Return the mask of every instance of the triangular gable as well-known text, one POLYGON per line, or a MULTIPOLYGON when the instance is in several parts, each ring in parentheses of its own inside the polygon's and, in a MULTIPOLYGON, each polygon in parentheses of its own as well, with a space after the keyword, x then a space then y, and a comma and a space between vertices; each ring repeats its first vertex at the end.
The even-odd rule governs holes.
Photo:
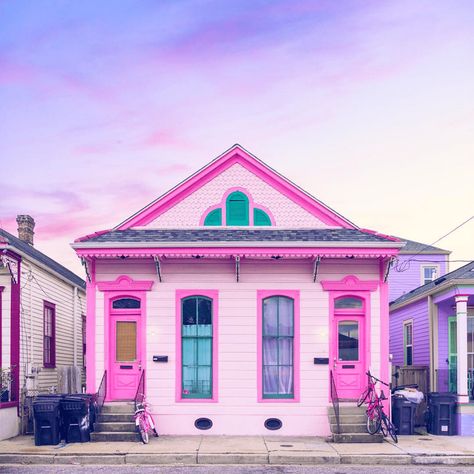
POLYGON ((240 145, 236 144, 228 150, 179 184, 118 225, 115 229, 122 230, 140 226, 146 226, 155 221, 159 223, 159 217, 166 213, 204 186, 232 167, 240 166, 260 179, 311 215, 317 219, 324 225, 329 227, 358 228, 354 224, 303 190, 244 149, 240 145))

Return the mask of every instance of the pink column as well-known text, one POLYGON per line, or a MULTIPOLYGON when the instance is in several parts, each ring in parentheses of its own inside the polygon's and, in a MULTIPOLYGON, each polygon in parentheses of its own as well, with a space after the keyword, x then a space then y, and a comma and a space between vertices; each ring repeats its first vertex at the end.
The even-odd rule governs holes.
POLYGON ((86 325, 86 387, 88 393, 94 393, 96 390, 96 382, 95 359, 96 355, 95 344, 96 320, 96 293, 95 270, 95 260, 93 260, 89 266, 91 282, 87 281, 86 286, 86 300, 87 304, 86 325))

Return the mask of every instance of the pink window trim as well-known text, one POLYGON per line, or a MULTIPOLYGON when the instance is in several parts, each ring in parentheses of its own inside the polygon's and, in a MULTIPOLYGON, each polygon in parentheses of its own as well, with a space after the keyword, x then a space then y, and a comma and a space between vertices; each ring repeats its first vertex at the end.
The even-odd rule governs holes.
POLYGON ((96 307, 97 287, 95 277, 95 259, 89 260, 90 275, 91 281, 86 281, 86 337, 88 345, 86 355, 86 386, 88 394, 96 392, 96 376, 98 375, 95 370, 96 366, 96 349, 95 345, 96 333, 96 307))
MULTIPOLYGON (((4 286, 0 286, 0 348, 1 348, 3 342, 2 335, 2 303, 4 286)), ((0 367, 2 367, 2 351, 0 350, 0 367)), ((0 403, 1 405, 1 401, 0 403)))
POLYGON ((260 403, 300 403, 300 290, 257 290, 257 401, 260 403), (293 360, 294 364, 293 368, 294 374, 294 398, 290 399, 286 398, 279 399, 267 398, 263 398, 263 330, 262 326, 263 318, 262 304, 264 299, 272 296, 283 296, 288 297, 294 300, 294 338, 293 342, 294 346, 293 360))
POLYGON ((271 186, 321 220, 327 225, 340 226, 344 228, 355 228, 355 225, 324 204, 303 191, 284 177, 275 172, 237 145, 235 145, 221 155, 212 162, 180 184, 149 204, 140 211, 130 217, 118 226, 116 230, 123 230, 132 227, 146 225, 187 197, 234 164, 238 163, 271 186))
POLYGON ((257 208, 262 210, 267 213, 271 221, 271 225, 274 226, 276 225, 274 216, 268 208, 264 206, 259 204, 255 204, 252 196, 249 191, 245 188, 241 187, 230 187, 224 194, 222 198, 220 203, 207 208, 201 217, 199 225, 203 226, 208 213, 216 209, 222 209, 222 225, 225 226, 227 225, 226 216, 226 211, 227 207, 226 205, 227 199, 232 193, 237 192, 241 192, 247 196, 249 203, 249 227, 254 226, 254 209, 257 208))
POLYGON ((56 368, 56 305, 52 303, 47 301, 43 301, 43 364, 44 368, 56 368), (49 360, 47 363, 45 355, 46 353, 45 344, 46 315, 46 309, 51 309, 51 332, 49 360))
POLYGON ((176 359, 176 383, 175 400, 179 403, 214 403, 218 402, 218 315, 218 290, 200 289, 196 289, 188 290, 180 289, 176 291, 175 299, 176 313, 176 337, 175 341, 176 359), (192 296, 204 296, 212 299, 213 331, 213 342, 212 355, 213 359, 212 376, 213 380, 212 389, 212 398, 208 399, 200 399, 182 398, 181 389, 182 391, 182 370, 181 366, 182 362, 181 345, 181 299, 192 296))

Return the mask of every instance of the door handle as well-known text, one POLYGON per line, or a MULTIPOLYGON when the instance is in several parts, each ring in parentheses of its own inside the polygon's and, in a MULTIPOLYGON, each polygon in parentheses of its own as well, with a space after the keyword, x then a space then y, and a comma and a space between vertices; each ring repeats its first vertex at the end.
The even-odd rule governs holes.
POLYGON ((138 368, 140 372, 142 369, 141 360, 138 365, 138 368))

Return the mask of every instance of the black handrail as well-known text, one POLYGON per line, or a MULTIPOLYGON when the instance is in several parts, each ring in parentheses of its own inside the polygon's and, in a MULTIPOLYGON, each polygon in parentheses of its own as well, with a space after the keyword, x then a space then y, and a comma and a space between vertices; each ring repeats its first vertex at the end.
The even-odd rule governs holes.
POLYGON ((137 410, 138 405, 142 404, 144 400, 145 396, 145 370, 142 370, 140 378, 135 397, 134 401, 135 405, 135 410, 137 410))
POLYGON ((336 434, 340 434, 340 425, 339 402, 339 398, 338 398, 336 386, 333 374, 333 372, 331 369, 330 374, 330 382, 331 386, 330 388, 331 400, 333 407, 335 417, 336 421, 336 434))
POLYGON ((100 412, 104 404, 107 392, 107 371, 104 371, 104 373, 97 391, 97 403, 98 411, 100 412))

